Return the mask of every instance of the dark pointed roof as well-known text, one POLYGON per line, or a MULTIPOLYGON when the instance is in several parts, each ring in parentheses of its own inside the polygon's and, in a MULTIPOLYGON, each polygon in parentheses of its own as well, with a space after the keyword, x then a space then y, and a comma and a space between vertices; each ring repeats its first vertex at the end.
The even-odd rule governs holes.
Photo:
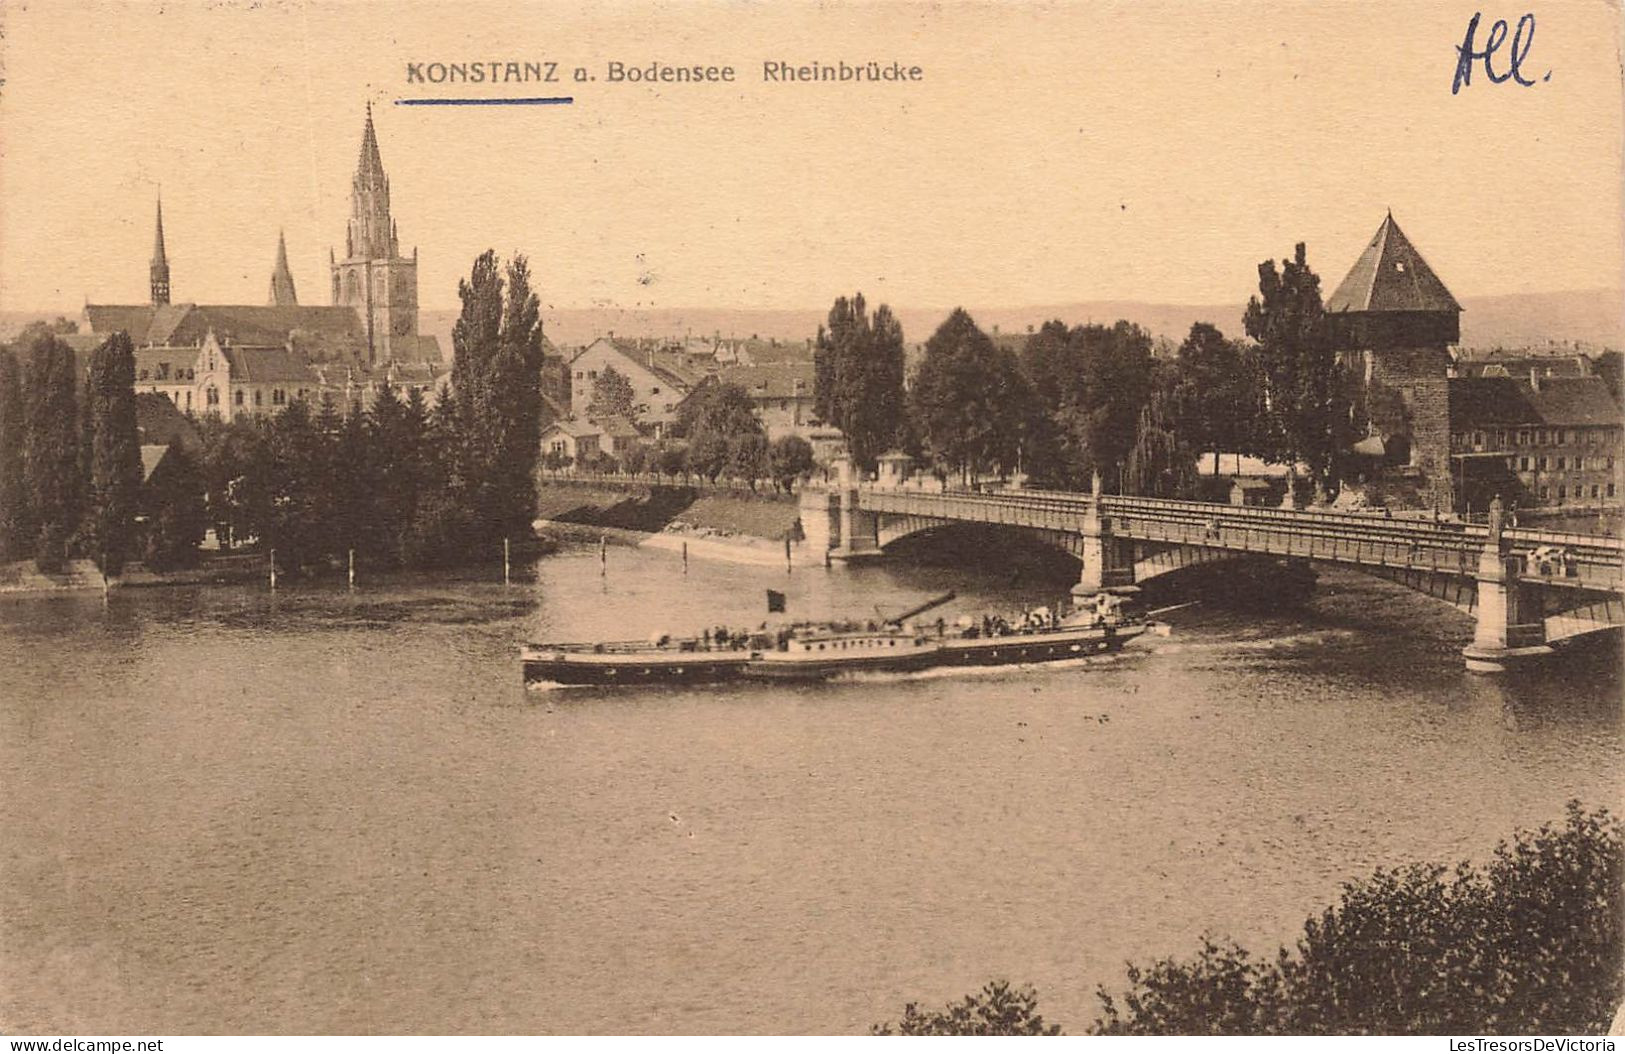
POLYGON ((364 181, 381 180, 385 178, 369 101, 366 110, 366 116, 357 172, 357 180, 364 181))
POLYGON ((288 263, 284 232, 279 231, 279 236, 276 261, 271 279, 270 294, 270 304, 274 306, 293 306, 298 304, 294 283, 288 263))
POLYGON ((1324 305, 1327 312, 1461 312, 1460 305, 1400 229, 1390 212, 1351 270, 1324 305))
POLYGON ((155 266, 167 266, 162 216, 161 197, 157 203, 156 216, 155 239, 151 264, 155 266))

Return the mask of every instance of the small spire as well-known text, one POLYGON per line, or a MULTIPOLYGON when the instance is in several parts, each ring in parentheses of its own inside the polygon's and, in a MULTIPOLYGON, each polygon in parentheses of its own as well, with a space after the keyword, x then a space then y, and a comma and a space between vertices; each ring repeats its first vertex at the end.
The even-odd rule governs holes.
POLYGON ((155 239, 151 263, 154 267, 167 264, 162 213, 161 193, 157 200, 156 211, 155 239))
POLYGON ((273 306, 293 306, 298 304, 293 280, 288 262, 285 241, 285 232, 279 230, 279 237, 275 267, 271 278, 269 303, 273 306))
POLYGON ((149 278, 150 300, 153 305, 167 305, 170 301, 170 274, 165 245, 162 216, 161 193, 157 200, 154 247, 149 267, 149 278))

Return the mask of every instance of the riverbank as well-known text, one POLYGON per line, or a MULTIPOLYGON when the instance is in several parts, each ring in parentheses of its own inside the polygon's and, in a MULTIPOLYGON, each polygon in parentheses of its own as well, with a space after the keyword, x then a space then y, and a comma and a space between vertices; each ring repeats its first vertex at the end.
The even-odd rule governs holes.
POLYGON ((565 538, 592 541, 603 538, 618 544, 694 558, 749 566, 778 567, 822 566, 824 554, 814 552, 803 543, 791 541, 787 553, 785 540, 772 540, 737 534, 710 534, 676 525, 658 532, 652 532, 555 520, 537 520, 533 526, 565 538))
POLYGON ((147 569, 138 562, 129 563, 120 575, 105 578, 92 560, 69 560, 60 572, 44 573, 37 570, 32 559, 0 565, 0 598, 21 598, 79 592, 96 592, 115 589, 204 584, 222 584, 245 581, 264 576, 268 571, 268 562, 262 554, 231 554, 203 558, 197 567, 160 572, 147 569))
POLYGON ((619 543, 682 554, 685 548, 691 557, 765 566, 786 565, 786 539, 790 539, 788 562, 794 565, 822 563, 823 553, 811 553, 800 543, 799 508, 793 495, 702 491, 695 487, 629 484, 625 489, 558 481, 539 486, 537 528, 566 535, 607 536, 619 543))

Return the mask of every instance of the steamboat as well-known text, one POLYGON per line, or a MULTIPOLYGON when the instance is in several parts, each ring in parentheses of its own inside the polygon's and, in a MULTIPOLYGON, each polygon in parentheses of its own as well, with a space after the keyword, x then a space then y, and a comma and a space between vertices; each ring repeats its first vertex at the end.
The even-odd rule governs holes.
POLYGON ((525 682, 570 685, 635 685, 715 683, 744 678, 759 680, 815 681, 855 674, 905 672, 941 667, 972 667, 1060 661, 1115 651, 1145 632, 1166 632, 1165 626, 1127 614, 1119 597, 1102 593, 1093 604, 1064 614, 1059 608, 1037 608, 1012 621, 996 615, 912 625, 907 621, 955 598, 950 592, 892 617, 866 621, 804 622, 751 631, 707 630, 699 637, 680 638, 660 637, 652 641, 529 645, 520 650, 525 682))

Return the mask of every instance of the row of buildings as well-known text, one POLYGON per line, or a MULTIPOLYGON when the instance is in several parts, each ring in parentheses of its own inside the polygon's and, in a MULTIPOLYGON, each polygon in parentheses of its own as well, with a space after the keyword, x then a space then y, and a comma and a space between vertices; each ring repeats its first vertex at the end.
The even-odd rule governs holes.
MULTIPOLYGON (((1396 392, 1403 412, 1361 443, 1387 459, 1384 471, 1410 480, 1420 503, 1466 511, 1480 510, 1498 492, 1523 506, 1616 507, 1625 493, 1618 394, 1584 355, 1462 355, 1458 346, 1461 306, 1389 214, 1325 306, 1338 353, 1361 368, 1367 384, 1396 392)), ((370 106, 365 117, 342 254, 329 250, 329 305, 300 304, 284 241, 279 238, 265 305, 174 303, 161 201, 157 209, 147 304, 86 304, 78 333, 64 337, 83 355, 116 331, 128 332, 137 348, 137 391, 164 396, 178 411, 234 417, 272 414, 294 401, 365 406, 384 388, 432 402, 450 380, 437 339, 419 332, 417 251, 403 255, 370 106)), ((616 337, 612 332, 566 354, 545 344, 542 386, 550 417, 542 449, 579 462, 669 435, 685 401, 711 384, 735 384, 746 393, 769 438, 803 436, 821 459, 840 450, 841 434, 815 414, 813 343, 728 339, 647 340, 616 337), (636 420, 595 420, 590 413, 595 381, 612 369, 633 387, 636 420)))
POLYGON ((558 396, 558 419, 543 432, 543 450, 581 463, 598 454, 621 455, 630 444, 667 437, 680 416, 683 402, 710 384, 733 384, 745 392, 770 441, 792 434, 807 439, 820 459, 827 459, 843 445, 839 431, 818 418, 814 405, 814 371, 811 344, 780 344, 766 341, 682 342, 620 338, 610 335, 593 341, 563 360, 564 385, 558 396), (596 382, 609 370, 629 381, 638 413, 636 427, 621 418, 594 419, 589 412, 596 382))

